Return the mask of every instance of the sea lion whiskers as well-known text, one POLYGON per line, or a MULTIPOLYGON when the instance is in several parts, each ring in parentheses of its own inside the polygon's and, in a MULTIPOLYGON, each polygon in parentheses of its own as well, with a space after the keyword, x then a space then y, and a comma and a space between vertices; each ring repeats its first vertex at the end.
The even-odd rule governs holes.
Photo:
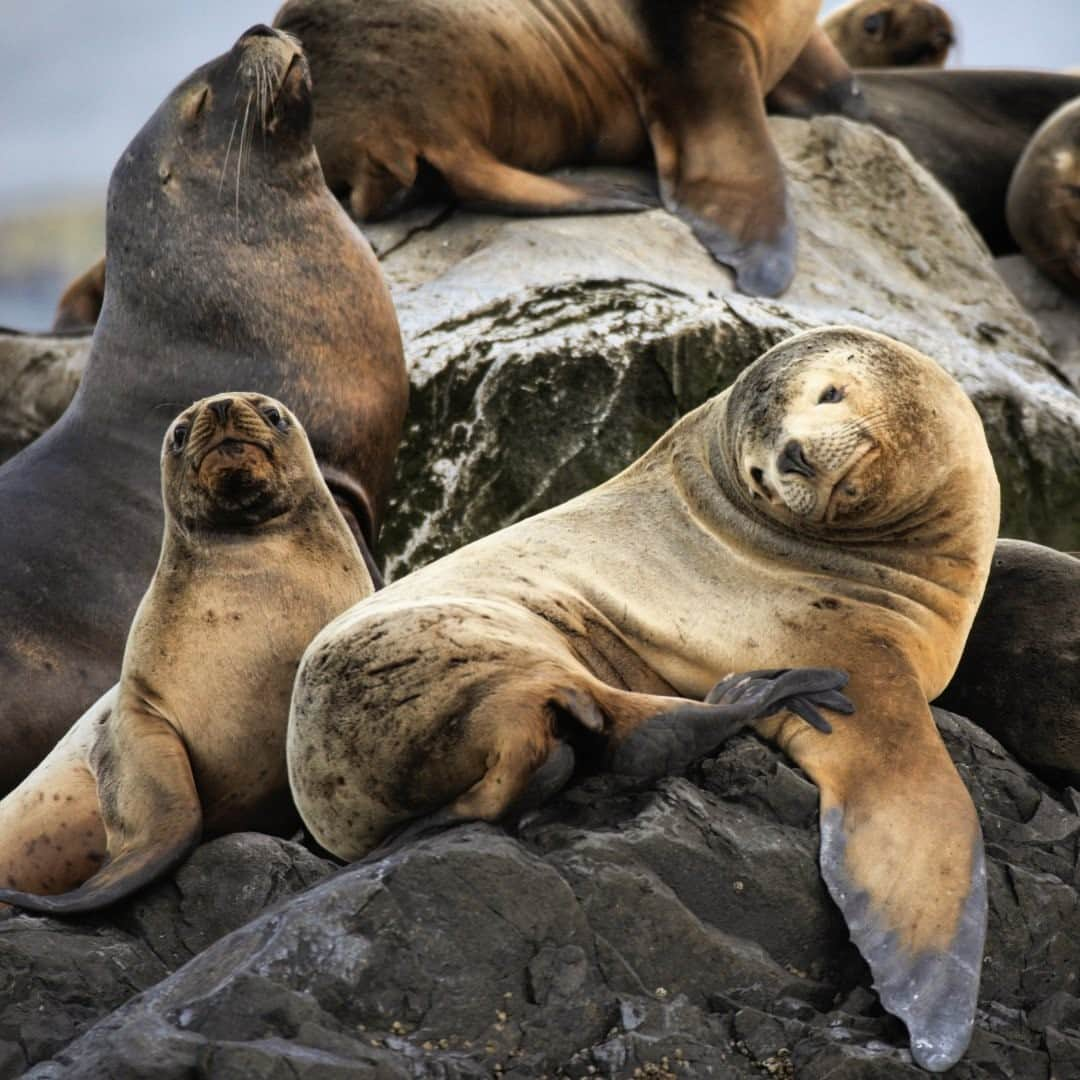
POLYGON ((240 201, 241 176, 243 167, 244 149, 249 116, 254 91, 249 91, 246 102, 241 127, 237 162, 235 194, 235 217, 238 234, 240 229, 239 215, 240 201))

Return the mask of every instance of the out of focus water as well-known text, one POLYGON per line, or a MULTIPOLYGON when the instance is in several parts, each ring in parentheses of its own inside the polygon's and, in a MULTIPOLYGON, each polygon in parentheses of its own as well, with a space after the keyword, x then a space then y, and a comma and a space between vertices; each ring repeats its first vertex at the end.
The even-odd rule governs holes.
MULTIPOLYGON (((48 325, 61 284, 91 262, 103 245, 102 205, 109 172, 125 145, 171 88, 197 66, 226 49, 251 24, 272 19, 278 3, 239 0, 0 0, 0 36, 5 48, 4 106, 0 110, 0 324, 37 328, 48 325)), ((942 0, 958 26, 961 44, 952 64, 1061 68, 1080 64, 1080 0, 942 0)), ((824 10, 840 6, 826 1, 824 10)))

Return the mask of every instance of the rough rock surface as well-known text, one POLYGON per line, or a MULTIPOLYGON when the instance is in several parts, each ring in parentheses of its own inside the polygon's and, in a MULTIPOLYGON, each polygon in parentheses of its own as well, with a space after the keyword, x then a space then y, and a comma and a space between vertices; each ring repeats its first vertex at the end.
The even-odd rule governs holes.
MULTIPOLYGON (((467 542, 590 488, 632 461, 681 415, 721 389, 766 348, 801 329, 843 321, 886 332, 931 354, 957 377, 981 410, 1003 483, 1004 534, 1080 549, 1080 398, 1053 365, 1034 323, 998 275, 991 256, 948 194, 893 140, 871 127, 832 117, 806 121, 774 117, 769 123, 788 169, 793 211, 800 233, 799 269, 790 292, 778 300, 755 300, 732 292, 731 276, 705 253, 686 227, 664 212, 580 218, 513 219, 428 209, 368 230, 394 291, 411 369, 413 402, 396 482, 397 496, 382 539, 391 575, 399 575, 467 542)), ((29 424, 10 431, 0 409, 0 444, 37 434, 29 424)), ((5 378, 10 342, 0 334, 0 378, 5 378)))
MULTIPOLYGON (((925 1075, 911 1064, 902 1027, 883 1012, 817 872, 817 790, 778 753, 752 736, 741 736, 685 776, 642 787, 606 775, 587 779, 529 821, 517 837, 487 826, 467 826, 415 844, 382 861, 346 869, 229 934, 29 1073, 33 1077, 483 1077, 600 1076, 781 1077, 866 1080, 925 1075)), ((961 719, 939 713, 939 725, 979 808, 989 856, 990 921, 977 1032, 970 1051, 951 1076, 965 1080, 1068 1078, 1080 1056, 1080 823, 1075 792, 1057 797, 1013 762, 989 736, 961 719)), ((222 932, 225 895, 255 897, 232 915, 235 923, 321 867, 291 844, 242 836, 201 849, 176 879, 110 918, 74 926, 22 916, 7 923, 1 941, 20 954, 44 955, 41 937, 52 933, 69 951, 39 977, 42 984, 68 963, 103 980, 98 1014, 222 932), (228 842, 237 858, 201 909, 192 888, 194 867, 228 842)), ((70 998, 51 1001, 51 1031, 68 1032, 87 1019, 87 1002, 70 998)), ((47 1052, 62 1040, 41 1038, 30 1046, 47 1052)), ((36 997, 9 1008, 35 1009, 36 997)))
POLYGON ((1065 292, 1038 271, 1024 255, 1012 255, 995 259, 997 271, 1035 322, 1048 351, 1059 369, 1075 390, 1080 394, 1080 301, 1065 292))

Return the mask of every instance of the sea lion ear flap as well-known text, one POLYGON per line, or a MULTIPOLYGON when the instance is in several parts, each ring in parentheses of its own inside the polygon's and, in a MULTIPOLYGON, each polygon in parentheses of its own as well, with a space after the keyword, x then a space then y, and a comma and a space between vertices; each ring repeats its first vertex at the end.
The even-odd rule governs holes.
POLYGON ((907 1025, 914 1061, 929 1071, 943 1071, 957 1062, 970 1042, 978 991, 987 914, 984 856, 981 834, 971 799, 933 729, 913 754, 905 750, 905 763, 847 773, 841 786, 822 778, 820 866, 829 891, 845 917, 852 938, 869 965, 882 1005, 907 1025))

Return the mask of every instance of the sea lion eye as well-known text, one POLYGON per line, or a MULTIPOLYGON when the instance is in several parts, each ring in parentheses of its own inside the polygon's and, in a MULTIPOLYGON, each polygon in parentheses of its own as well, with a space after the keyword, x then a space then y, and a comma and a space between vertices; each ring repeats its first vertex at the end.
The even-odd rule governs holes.
POLYGON ((845 395, 844 388, 830 385, 823 391, 818 400, 818 404, 835 403, 844 399, 845 395))
POLYGON ((189 429, 186 424, 178 424, 173 431, 171 443, 171 448, 174 453, 179 453, 186 444, 189 429))
POLYGON ((182 107, 183 119, 190 124, 198 120, 203 113, 208 102, 210 91, 209 86, 203 86, 201 93, 189 99, 182 107))
POLYGON ((262 411, 264 416, 268 422, 282 432, 287 431, 289 426, 288 422, 277 408, 273 406, 266 406, 262 411))
POLYGON ((864 30, 872 36, 878 36, 885 30, 886 14, 883 12, 877 12, 866 17, 863 23, 864 30))

